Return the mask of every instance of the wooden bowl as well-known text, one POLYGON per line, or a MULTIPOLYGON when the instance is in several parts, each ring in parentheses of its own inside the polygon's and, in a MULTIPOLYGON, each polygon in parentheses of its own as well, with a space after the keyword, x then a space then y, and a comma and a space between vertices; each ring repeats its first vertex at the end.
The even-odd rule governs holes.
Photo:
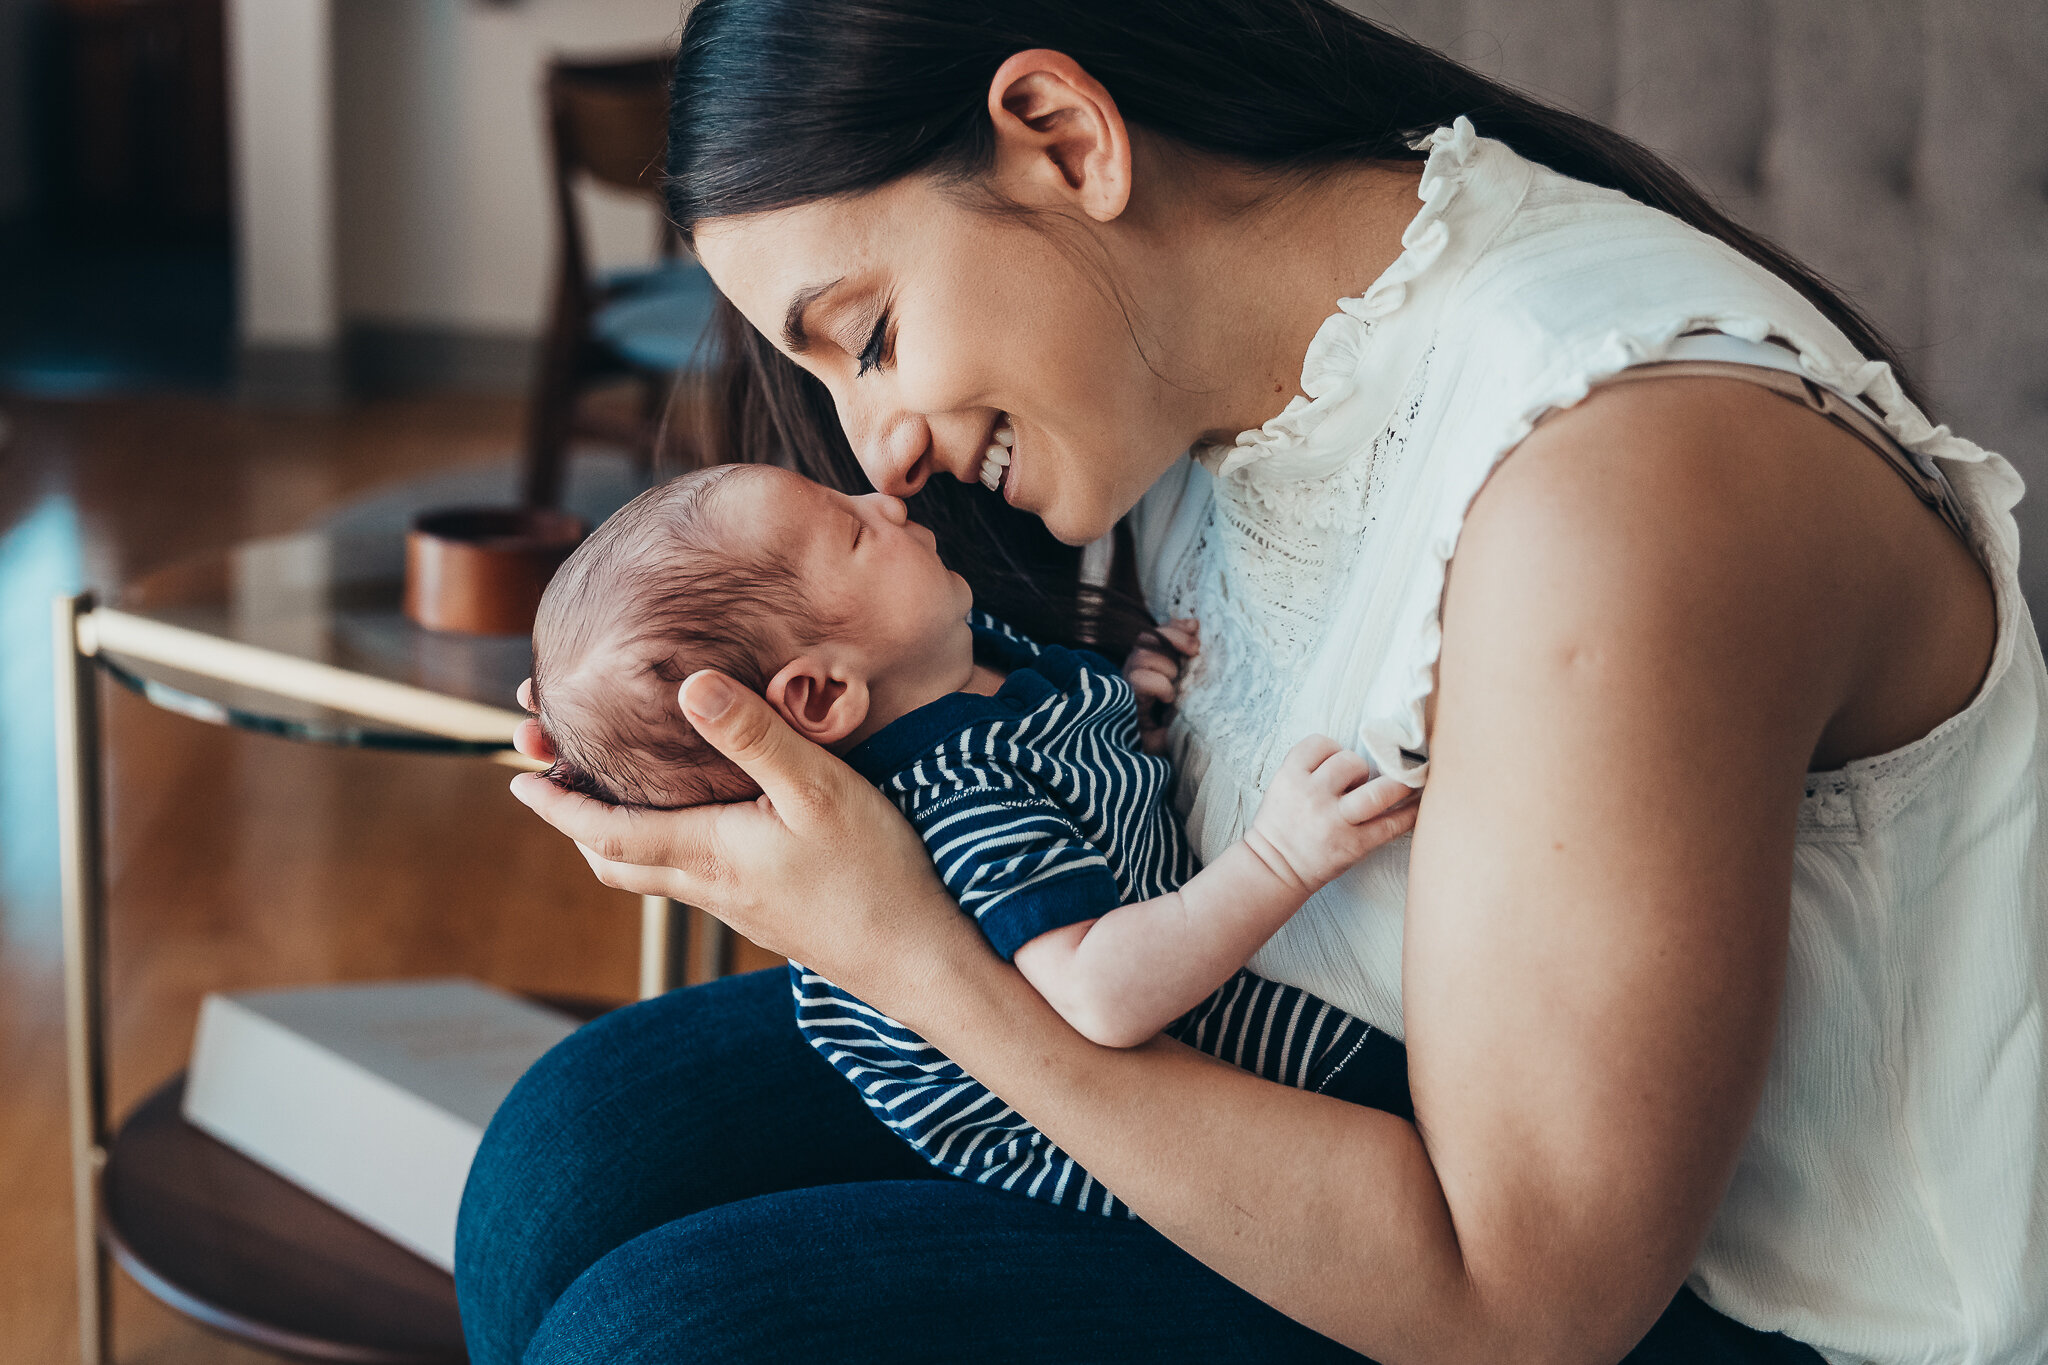
POLYGON ((558 511, 538 508, 456 508, 425 513, 416 519, 407 535, 404 609, 407 617, 428 630, 493 635, 526 634, 532 630, 541 596, 551 576, 581 539, 585 528, 580 519, 558 511))

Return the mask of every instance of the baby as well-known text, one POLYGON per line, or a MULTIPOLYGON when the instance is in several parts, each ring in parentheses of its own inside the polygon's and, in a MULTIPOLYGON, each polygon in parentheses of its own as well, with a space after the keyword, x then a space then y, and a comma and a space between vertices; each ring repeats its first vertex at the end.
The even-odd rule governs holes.
MULTIPOLYGON (((1078 1031, 1104 1046, 1136 1046, 1162 1032, 1275 1081, 1401 1110, 1406 1082, 1372 1060, 1400 1052, 1364 1024, 1297 989, 1253 977, 1242 965, 1314 892, 1413 823, 1409 792, 1330 740, 1311 737, 1290 752, 1245 836, 1199 872, 1167 800, 1169 765, 1139 750, 1134 690, 1103 657, 1033 642, 974 609, 968 584, 941 564, 934 538, 890 495, 847 496, 772 466, 728 465, 681 477, 637 497, 576 550, 547 589, 535 628, 532 703, 555 750, 555 781, 612 803, 670 808, 751 797, 759 789, 692 731, 677 707, 678 684, 698 669, 715 668, 760 693, 798 732, 836 753, 895 800, 923 837, 942 879, 991 944, 1078 1031)), ((1119 1212, 1118 1202, 1030 1125, 914 1033, 792 962, 798 1024, 814 1047, 857 1086, 875 1113, 942 1170, 1083 1210, 1119 1212)))

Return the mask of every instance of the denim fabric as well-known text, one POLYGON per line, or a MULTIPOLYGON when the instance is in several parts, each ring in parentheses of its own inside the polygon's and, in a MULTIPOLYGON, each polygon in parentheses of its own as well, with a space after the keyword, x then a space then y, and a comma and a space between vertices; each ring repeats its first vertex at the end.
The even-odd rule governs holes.
MULTIPOLYGON (((1085 1214, 941 1176, 872 1116, 852 1088, 808 1047, 794 1026, 782 973, 767 971, 678 992, 622 1010, 586 1027, 545 1056, 514 1089, 486 1132, 465 1193, 457 1239, 457 1283, 471 1357, 479 1365, 662 1362, 940 1362, 1358 1362, 1363 1358, 1298 1325, 1210 1271, 1143 1224, 1085 1214)), ((1628 1365, 1819 1365, 1808 1348, 1742 1328, 1683 1293, 1628 1365)), ((1402 1061, 1395 1047, 1346 1080, 1401 1100, 1388 1068, 1402 1061)))

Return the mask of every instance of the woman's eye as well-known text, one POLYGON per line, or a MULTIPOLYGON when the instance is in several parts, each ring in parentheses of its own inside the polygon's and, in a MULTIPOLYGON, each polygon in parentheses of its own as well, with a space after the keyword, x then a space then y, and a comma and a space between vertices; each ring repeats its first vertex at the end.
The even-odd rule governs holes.
POLYGON ((877 320, 866 344, 857 358, 858 362, 857 378, 879 368, 882 362, 889 316, 885 311, 877 320))

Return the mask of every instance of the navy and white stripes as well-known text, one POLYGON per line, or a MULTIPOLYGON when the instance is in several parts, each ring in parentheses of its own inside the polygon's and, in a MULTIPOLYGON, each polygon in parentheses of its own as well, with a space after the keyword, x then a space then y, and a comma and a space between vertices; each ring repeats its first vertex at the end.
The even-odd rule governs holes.
MULTIPOLYGON (((1005 959, 1037 935, 1173 890, 1193 872, 1193 857, 1167 800, 1170 767, 1138 750, 1134 693, 1110 663, 1096 655, 1037 645, 978 612, 974 620, 978 655, 1009 673, 995 697, 953 694, 895 721, 848 755, 848 761, 893 798, 919 830, 946 885, 1005 959)), ((1111 1194, 1025 1120, 912 1031, 793 962, 791 970, 799 1026, 813 1046, 857 1087, 878 1116, 936 1166, 955 1175, 1085 1211, 1129 1214, 1111 1194)), ((1362 1023, 1297 989, 1241 973, 1167 1031, 1178 1039, 1260 1076, 1300 1088, 1321 1089, 1340 1073, 1371 1031, 1362 1023)))

